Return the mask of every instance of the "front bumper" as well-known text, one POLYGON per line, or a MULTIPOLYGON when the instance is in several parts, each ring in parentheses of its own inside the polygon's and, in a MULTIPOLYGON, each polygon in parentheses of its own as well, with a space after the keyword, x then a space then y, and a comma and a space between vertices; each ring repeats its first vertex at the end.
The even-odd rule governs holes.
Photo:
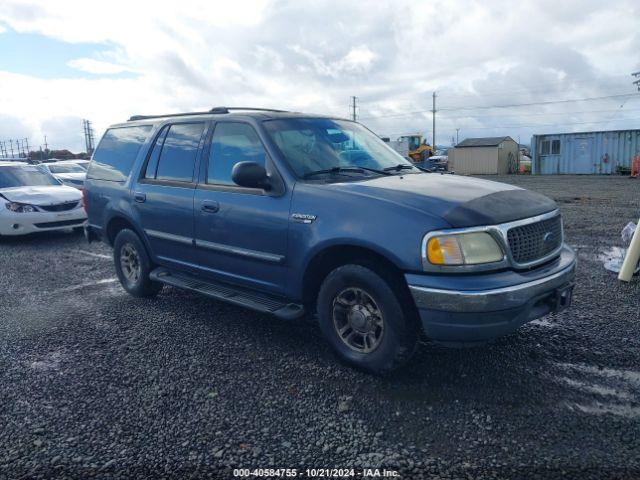
POLYGON ((82 206, 72 210, 60 212, 42 212, 20 213, 11 212, 7 210, 0 211, 0 235, 10 236, 19 235, 23 235, 38 232, 51 231, 81 227, 86 221, 86 215, 82 206))
POLYGON ((493 273, 459 275, 405 275, 409 288, 419 312, 425 333, 432 339, 449 343, 481 342, 510 333, 525 323, 548 314, 557 308, 557 296, 559 291, 565 291, 572 286, 575 275, 576 256, 572 249, 564 245, 557 259, 533 270, 521 272, 509 271, 493 273))

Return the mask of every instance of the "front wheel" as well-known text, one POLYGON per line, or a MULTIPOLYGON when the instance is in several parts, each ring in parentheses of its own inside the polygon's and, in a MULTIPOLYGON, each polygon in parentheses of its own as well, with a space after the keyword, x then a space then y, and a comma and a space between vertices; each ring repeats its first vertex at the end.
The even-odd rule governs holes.
POLYGON ((126 291, 133 296, 138 297, 151 297, 157 295, 161 290, 163 285, 157 282, 153 282, 149 277, 152 267, 152 263, 141 240, 135 232, 129 229, 123 229, 117 235, 114 242, 114 259, 116 272, 121 284, 126 291))
POLYGON ((340 358, 347 363, 372 373, 383 373, 394 369, 406 362, 414 353, 417 343, 419 331, 419 325, 410 308, 403 308, 400 301, 399 289, 372 270, 363 266, 353 264, 339 267, 328 275, 321 286, 317 302, 320 326, 324 336, 340 358))

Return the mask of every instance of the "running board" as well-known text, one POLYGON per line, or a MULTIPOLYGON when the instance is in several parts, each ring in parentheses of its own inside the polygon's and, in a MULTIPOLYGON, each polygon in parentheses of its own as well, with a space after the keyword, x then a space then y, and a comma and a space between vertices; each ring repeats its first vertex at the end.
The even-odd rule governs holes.
POLYGON ((287 302, 281 298, 220 282, 215 282, 182 272, 176 272, 159 266, 150 273, 150 279, 159 282, 179 288, 191 290, 212 298, 251 309, 263 313, 271 314, 281 319, 290 320, 296 319, 304 315, 304 309, 302 305, 287 302))

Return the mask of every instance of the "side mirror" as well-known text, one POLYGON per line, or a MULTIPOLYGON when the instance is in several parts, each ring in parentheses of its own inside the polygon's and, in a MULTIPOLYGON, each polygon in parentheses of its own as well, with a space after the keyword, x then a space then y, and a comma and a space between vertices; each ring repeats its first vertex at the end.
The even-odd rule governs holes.
POLYGON ((260 188, 266 190, 271 190, 271 182, 264 167, 256 162, 244 161, 235 164, 232 170, 232 175, 231 175, 233 182, 242 187, 251 188, 260 188))

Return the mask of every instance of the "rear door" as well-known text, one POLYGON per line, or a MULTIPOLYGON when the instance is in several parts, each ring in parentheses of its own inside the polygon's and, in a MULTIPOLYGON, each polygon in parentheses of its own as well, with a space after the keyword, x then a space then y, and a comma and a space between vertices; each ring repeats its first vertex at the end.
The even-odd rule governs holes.
POLYGON ((165 125, 157 134, 141 171, 140 177, 133 191, 134 205, 153 253, 160 263, 176 267, 191 268, 197 260, 194 244, 194 228, 193 205, 196 164, 201 151, 206 122, 181 122, 165 125))
POLYGON ((291 192, 284 189, 277 193, 240 187, 231 180, 231 172, 234 165, 242 161, 252 161, 264 165, 271 176, 278 176, 258 134, 252 125, 238 121, 216 122, 208 151, 203 157, 199 184, 195 193, 195 236, 199 254, 199 263, 205 273, 215 278, 253 288, 279 293, 285 290, 285 276, 287 245, 287 234, 291 192))

